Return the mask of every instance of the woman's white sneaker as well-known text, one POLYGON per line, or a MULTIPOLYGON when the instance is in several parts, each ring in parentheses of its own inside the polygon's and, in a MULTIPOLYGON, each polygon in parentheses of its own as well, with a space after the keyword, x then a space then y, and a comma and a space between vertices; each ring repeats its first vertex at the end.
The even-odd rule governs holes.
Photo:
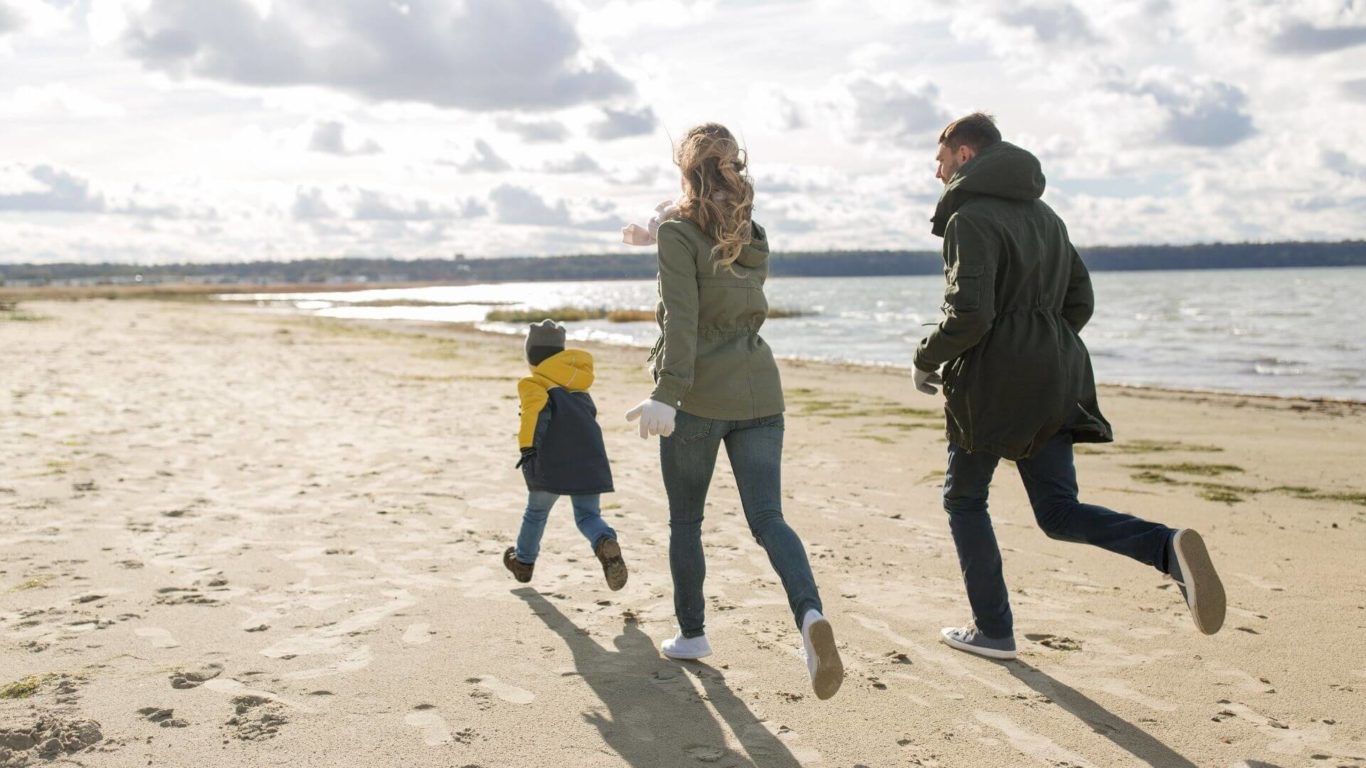
POLYGON ((713 653, 706 635, 686 639, 681 632, 673 638, 662 642, 661 647, 662 654, 668 658, 680 660, 695 660, 709 656, 713 653))
POLYGON ((818 611, 811 609, 804 615, 801 630, 808 668, 814 691, 819 699, 830 699, 841 687, 844 675, 843 666, 835 642, 830 622, 818 611))

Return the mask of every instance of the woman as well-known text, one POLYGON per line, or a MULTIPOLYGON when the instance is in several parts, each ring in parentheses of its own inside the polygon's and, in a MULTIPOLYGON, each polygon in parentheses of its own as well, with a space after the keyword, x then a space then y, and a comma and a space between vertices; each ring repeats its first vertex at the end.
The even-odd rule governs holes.
POLYGON ((696 660, 712 653, 704 628, 703 584, 705 571, 701 535, 704 505, 721 443, 725 444, 748 525, 780 578, 805 646, 809 673, 818 698, 832 697, 842 684, 843 669, 802 542, 782 517, 780 476, 784 405, 779 373, 771 351, 758 332, 768 314, 763 289, 768 270, 768 245, 764 230, 750 220, 753 191, 742 152, 728 129, 710 122, 687 131, 674 157, 682 175, 683 195, 671 217, 658 225, 659 304, 655 315, 662 333, 651 356, 655 388, 649 397, 626 415, 629 420, 640 419, 640 436, 659 434, 662 472, 670 509, 670 561, 679 634, 661 645, 665 657, 696 660))

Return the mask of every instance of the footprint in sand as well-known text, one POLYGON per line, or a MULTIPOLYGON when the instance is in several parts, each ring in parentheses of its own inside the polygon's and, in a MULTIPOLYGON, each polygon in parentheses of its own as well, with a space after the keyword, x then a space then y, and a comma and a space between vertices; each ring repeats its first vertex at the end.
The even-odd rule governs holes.
POLYGON ((704 745, 696 745, 685 748, 685 753, 690 757, 702 763, 714 763, 719 761, 728 754, 727 750, 720 747, 704 745))
POLYGON ((430 642, 432 633, 427 623, 415 623, 406 628, 401 640, 406 644, 415 645, 420 645, 430 642))
POLYGON ((1235 575, 1243 579, 1253 586, 1262 589, 1269 591, 1284 592, 1286 587, 1253 574, 1237 573, 1235 575))
POLYGON ((1028 633, 1024 636, 1029 640, 1040 644, 1051 649, 1063 651, 1080 651, 1082 646, 1080 642, 1071 638, 1042 633, 1028 633))
POLYGON ((744 726, 736 736, 756 762, 761 758, 779 758, 778 748, 785 749, 800 765, 805 765, 822 762, 822 755, 816 750, 796 743, 802 738, 797 732, 784 725, 777 725, 767 722, 759 722, 744 726), (775 738, 779 745, 773 744, 775 738))
POLYGON ((135 634, 148 640, 154 647, 163 649, 179 647, 180 643, 173 637, 169 631, 163 628, 155 627, 141 627, 134 629, 135 634))
POLYGON ((1096 766, 1079 755, 1068 750, 1047 737, 1018 724, 1003 714, 979 710, 973 713, 977 721, 1001 732, 1013 748, 1024 754, 1052 765, 1067 765, 1082 768, 1096 768, 1096 766))
POLYGON ((171 674, 170 679, 172 687, 178 689, 188 689, 198 687, 207 681, 218 677, 222 672, 224 668, 221 664, 213 663, 208 663, 195 668, 178 670, 171 674))
POLYGON ((435 712, 425 708, 430 705, 419 705, 418 711, 411 712, 405 716, 404 721, 407 725, 421 729, 424 742, 427 746, 439 746, 451 743, 455 739, 446 721, 435 712))
POLYGON ((503 682, 493 676, 486 675, 482 676, 469 678, 466 682, 475 684, 500 699, 507 702, 520 705, 530 704, 535 698, 535 694, 526 690, 503 682))

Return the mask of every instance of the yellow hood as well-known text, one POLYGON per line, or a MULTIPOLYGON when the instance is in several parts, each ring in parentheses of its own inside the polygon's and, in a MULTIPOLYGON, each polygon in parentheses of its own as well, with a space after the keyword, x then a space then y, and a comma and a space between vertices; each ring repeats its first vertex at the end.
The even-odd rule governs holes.
POLYGON ((532 378, 545 379, 544 383, 558 386, 570 391, 584 391, 589 389, 594 382, 593 361, 592 355, 585 350, 569 348, 548 358, 532 369, 532 378))

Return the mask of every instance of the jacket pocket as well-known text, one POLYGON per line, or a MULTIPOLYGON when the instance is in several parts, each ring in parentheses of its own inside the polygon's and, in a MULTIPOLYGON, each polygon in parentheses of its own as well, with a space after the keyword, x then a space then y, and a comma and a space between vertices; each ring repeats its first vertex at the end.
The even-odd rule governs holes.
POLYGON ((963 264, 959 263, 950 273, 946 295, 946 303, 959 310, 966 311, 975 310, 980 307, 981 281, 984 270, 980 264, 963 264))
POLYGON ((960 446, 972 450, 972 419, 967 396, 966 377, 970 361, 968 355, 962 355, 949 363, 944 370, 944 385, 945 407, 948 417, 956 427, 961 439, 965 444, 960 446))

